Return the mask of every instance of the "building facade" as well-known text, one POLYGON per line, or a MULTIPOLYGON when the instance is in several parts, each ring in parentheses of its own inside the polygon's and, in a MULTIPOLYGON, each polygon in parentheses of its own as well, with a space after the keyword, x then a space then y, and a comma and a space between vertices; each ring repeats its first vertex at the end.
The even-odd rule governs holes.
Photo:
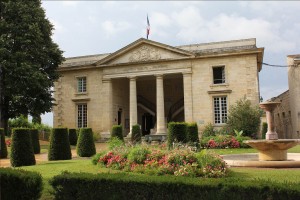
POLYGON ((91 127, 96 133, 109 134, 113 125, 120 124, 124 127, 124 135, 130 134, 130 126, 140 124, 143 134, 164 134, 167 130, 167 123, 171 121, 177 121, 196 122, 201 129, 205 124, 210 123, 217 127, 225 125, 228 107, 241 98, 247 98, 256 106, 259 102, 259 83, 258 74, 261 69, 264 49, 256 47, 256 39, 238 40, 210 43, 179 46, 175 47, 145 39, 139 39, 113 53, 69 58, 59 67, 60 78, 55 84, 55 105, 53 109, 54 117, 54 127, 66 127, 70 128, 85 127, 91 127))
POLYGON ((287 56, 288 72, 289 95, 289 101, 291 109, 292 130, 292 138, 300 138, 300 54, 296 55, 291 55, 287 56))

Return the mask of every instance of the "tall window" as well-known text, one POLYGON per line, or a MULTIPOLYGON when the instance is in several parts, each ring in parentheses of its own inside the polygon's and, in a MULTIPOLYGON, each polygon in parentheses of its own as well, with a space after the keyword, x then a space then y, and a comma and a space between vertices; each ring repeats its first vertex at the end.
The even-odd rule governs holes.
POLYGON ((78 77, 77 80, 77 92, 80 93, 86 92, 86 77, 78 77))
POLYGON ((216 84, 220 84, 225 83, 225 66, 219 66, 217 67, 213 67, 213 83, 216 84))
POLYGON ((221 124, 226 123, 227 119, 227 97, 214 97, 214 120, 215 124, 221 124))
POLYGON ((87 104, 78 104, 77 107, 78 116, 77 117, 77 126, 78 128, 87 127, 87 104))

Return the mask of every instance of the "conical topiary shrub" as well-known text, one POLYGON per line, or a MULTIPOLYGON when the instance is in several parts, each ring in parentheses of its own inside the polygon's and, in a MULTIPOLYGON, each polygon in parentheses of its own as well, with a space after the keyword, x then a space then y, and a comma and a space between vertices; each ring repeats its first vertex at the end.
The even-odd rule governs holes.
POLYGON ((0 143, 1 141, 0 146, 1 144, 0 149, 0 159, 3 158, 7 158, 8 152, 7 153, 7 148, 6 144, 5 139, 4 129, 0 128, 0 135, 1 139, 0 143))
POLYGON ((70 146, 68 134, 68 129, 66 128, 53 128, 50 137, 50 142, 48 154, 48 159, 49 161, 56 160, 68 160, 72 159, 71 149, 70 146))
POLYGON ((33 147, 34 154, 39 154, 40 152, 40 148, 39 137, 39 133, 38 129, 31 129, 31 131, 30 129, 31 139, 33 147))
POLYGON ((76 145, 77 143, 77 138, 78 140, 77 134, 77 130, 75 129, 69 129, 69 139, 70 145, 76 145))
POLYGON ((93 133, 91 128, 81 128, 79 134, 79 136, 76 149, 77 151, 77 155, 81 157, 88 157, 92 156, 97 153, 96 152, 95 144, 93 138, 93 133))
POLYGON ((16 128, 12 130, 12 134, 11 153, 10 158, 11 164, 13 167, 26 166, 35 165, 36 163, 32 145, 30 133, 30 129, 24 128, 16 128))
POLYGON ((112 130, 111 137, 116 137, 123 141, 124 141, 123 134, 123 130, 121 125, 113 125, 112 130))
POLYGON ((199 143, 198 128, 197 123, 190 123, 188 124, 187 125, 187 140, 188 142, 199 143))

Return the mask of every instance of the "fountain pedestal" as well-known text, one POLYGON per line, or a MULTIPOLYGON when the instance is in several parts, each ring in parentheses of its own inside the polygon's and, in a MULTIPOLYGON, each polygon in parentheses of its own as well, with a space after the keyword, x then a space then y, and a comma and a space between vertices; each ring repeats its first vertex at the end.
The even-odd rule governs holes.
POLYGON ((259 106, 266 111, 266 114, 268 126, 268 130, 266 134, 266 140, 248 140, 243 142, 245 143, 259 151, 259 160, 262 161, 286 161, 287 159, 287 150, 299 144, 300 144, 300 140, 286 139, 278 139, 278 135, 275 130, 274 121, 273 111, 276 107, 276 106, 280 104, 279 102, 267 102, 259 104, 261 105, 259 106))

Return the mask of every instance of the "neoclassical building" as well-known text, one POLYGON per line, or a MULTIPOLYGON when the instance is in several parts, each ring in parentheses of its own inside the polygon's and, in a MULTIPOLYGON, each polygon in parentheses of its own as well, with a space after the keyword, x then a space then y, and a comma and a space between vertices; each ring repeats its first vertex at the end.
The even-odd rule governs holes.
POLYGON ((210 122, 217 127, 225 125, 229 106, 235 103, 238 99, 246 97, 254 104, 259 104, 259 81, 258 74, 262 66, 264 48, 257 48, 255 39, 248 39, 186 45, 176 47, 141 38, 113 53, 68 58, 58 69, 61 76, 55 86, 54 127, 66 127, 70 128, 85 127, 91 127, 96 133, 109 134, 112 126, 117 123, 123 125, 125 136, 130 132, 130 127, 135 124, 140 124, 143 134, 162 134, 166 133, 168 121, 177 121, 196 122, 200 128, 210 122))

